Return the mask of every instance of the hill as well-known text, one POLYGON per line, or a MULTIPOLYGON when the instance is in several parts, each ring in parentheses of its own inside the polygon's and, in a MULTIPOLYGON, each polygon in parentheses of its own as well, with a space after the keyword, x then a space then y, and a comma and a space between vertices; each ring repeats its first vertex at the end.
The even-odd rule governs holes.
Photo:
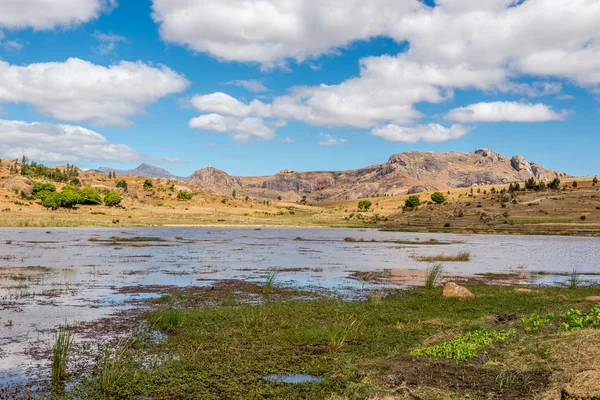
POLYGON ((172 178, 185 180, 189 178, 178 177, 172 174, 165 169, 148 164, 143 163, 134 169, 126 170, 120 170, 112 168, 104 167, 100 167, 91 171, 102 174, 107 174, 110 172, 115 172, 116 175, 123 176, 138 176, 152 178, 172 178))

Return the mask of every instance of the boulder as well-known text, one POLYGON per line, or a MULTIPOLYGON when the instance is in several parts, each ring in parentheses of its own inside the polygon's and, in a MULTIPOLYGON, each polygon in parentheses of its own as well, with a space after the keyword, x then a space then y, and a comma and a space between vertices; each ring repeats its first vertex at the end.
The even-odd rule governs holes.
POLYGON ((100 185, 96 184, 98 185, 91 185, 91 189, 98 190, 96 191, 101 191, 105 190, 114 191, 114 188, 104 185, 100 185))
POLYGON ((33 185, 33 181, 27 177, 21 176, 16 176, 8 180, 3 184, 3 188, 12 191, 16 191, 19 193, 22 191, 29 195, 33 194, 32 193, 33 185))
POLYGON ((597 303, 595 302, 600 302, 600 296, 589 296, 584 299, 584 300, 588 302, 592 302, 597 303))
POLYGON ((470 298, 475 298, 474 294, 464 287, 452 282, 448 282, 444 287, 443 292, 443 297, 452 297, 465 298, 463 299, 470 298))
POLYGON ((174 185, 174 192, 177 193, 182 192, 180 191, 191 193, 193 192, 189 187, 180 185, 174 185))

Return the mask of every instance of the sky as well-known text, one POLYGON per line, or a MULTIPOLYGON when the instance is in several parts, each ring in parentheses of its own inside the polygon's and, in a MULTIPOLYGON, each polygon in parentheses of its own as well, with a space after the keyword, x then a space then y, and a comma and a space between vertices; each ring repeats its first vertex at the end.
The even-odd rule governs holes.
POLYGON ((23 155, 46 164, 74 163, 83 168, 109 167, 126 170, 144 162, 160 166, 182 177, 202 167, 214 166, 234 175, 269 175, 288 167, 298 171, 353 169, 384 162, 393 154, 408 151, 469 152, 486 147, 507 156, 521 155, 546 167, 582 176, 597 175, 600 113, 600 0, 369 0, 0 0, 0 157, 19 158, 23 155))

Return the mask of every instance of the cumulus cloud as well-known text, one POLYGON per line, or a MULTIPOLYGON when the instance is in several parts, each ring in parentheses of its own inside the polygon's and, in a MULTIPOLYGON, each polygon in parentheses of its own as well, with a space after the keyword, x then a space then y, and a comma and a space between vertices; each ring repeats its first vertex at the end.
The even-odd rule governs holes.
POLYGON ((33 105, 37 110, 58 120, 70 122, 90 122, 96 125, 107 125, 126 126, 130 124, 129 117, 143 113, 146 105, 154 102, 164 96, 185 90, 190 83, 183 76, 165 66, 152 66, 139 62, 122 62, 107 67, 98 65, 76 58, 71 58, 64 62, 37 63, 24 66, 11 65, 0 60, 0 103, 19 103, 23 102, 33 105))
POLYGON ((384 140, 396 142, 415 143, 419 141, 432 142, 441 142, 461 138, 470 132, 473 128, 460 125, 453 125, 449 127, 445 127, 440 124, 432 124, 409 127, 405 127, 392 124, 386 126, 374 128, 371 132, 372 135, 383 138, 384 140))
POLYGON ((80 126, 37 122, 31 123, 20 121, 0 120, 0 155, 9 158, 20 158, 23 154, 34 160, 56 163, 61 162, 78 162, 83 159, 122 162, 152 161, 157 162, 181 162, 181 159, 159 159, 146 156, 137 152, 127 145, 111 143, 108 139, 96 132, 80 126))
POLYGON ((264 120, 260 118, 249 117, 241 118, 221 115, 212 113, 214 114, 205 114, 190 120, 189 124, 190 128, 219 133, 227 133, 237 142, 248 142, 255 139, 270 140, 275 139, 275 132, 271 127, 267 126, 264 120))
POLYGON ((286 137, 280 140, 280 143, 289 144, 295 143, 295 142, 292 138, 288 136, 289 137, 286 137))
POLYGON ((256 80, 233 80, 226 83, 228 84, 243 87, 248 90, 254 92, 259 93, 268 91, 267 87, 263 84, 263 82, 256 80))
POLYGON ((320 136, 323 140, 319 142, 318 141, 318 145, 328 147, 348 143, 348 140, 344 138, 336 138, 329 134, 326 134, 320 133, 320 136))
POLYGON ((10 1, 0 1, 0 26, 13 29, 28 28, 32 28, 38 30, 50 29, 59 26, 71 26, 81 24, 98 17, 101 13, 109 11, 117 5, 116 0, 24 0, 10 1))
POLYGON ((450 111, 446 116, 447 119, 463 123, 486 122, 500 122, 504 121, 511 122, 539 122, 560 120, 564 120, 569 113, 565 110, 558 112, 554 110, 550 106, 540 103, 535 104, 519 102, 481 102, 464 107, 456 108, 450 111))

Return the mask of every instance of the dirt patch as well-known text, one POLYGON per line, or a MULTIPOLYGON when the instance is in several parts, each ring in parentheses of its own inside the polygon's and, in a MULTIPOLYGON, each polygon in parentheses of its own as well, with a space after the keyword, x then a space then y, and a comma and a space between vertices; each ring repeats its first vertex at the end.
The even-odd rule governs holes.
POLYGON ((407 387, 412 389, 419 388, 428 388, 459 392, 489 399, 525 399, 530 398, 544 391, 550 381, 550 372, 540 370, 524 371, 505 370, 483 367, 476 362, 470 363, 460 363, 450 360, 431 360, 413 357, 408 359, 390 361, 392 372, 384 377, 384 385, 393 388, 407 387))

